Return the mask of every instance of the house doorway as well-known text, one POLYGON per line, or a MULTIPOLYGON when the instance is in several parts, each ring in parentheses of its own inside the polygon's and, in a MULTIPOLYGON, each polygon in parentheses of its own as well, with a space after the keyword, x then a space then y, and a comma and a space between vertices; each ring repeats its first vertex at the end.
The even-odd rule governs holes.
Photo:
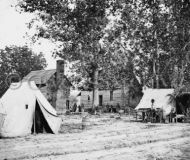
POLYGON ((99 106, 102 106, 103 104, 103 95, 99 95, 99 106))

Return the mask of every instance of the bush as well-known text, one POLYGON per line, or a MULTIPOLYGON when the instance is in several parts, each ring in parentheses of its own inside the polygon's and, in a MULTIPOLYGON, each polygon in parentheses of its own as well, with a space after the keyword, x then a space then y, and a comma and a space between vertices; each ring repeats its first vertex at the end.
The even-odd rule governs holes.
POLYGON ((66 115, 70 115, 70 111, 67 110, 65 113, 66 115))

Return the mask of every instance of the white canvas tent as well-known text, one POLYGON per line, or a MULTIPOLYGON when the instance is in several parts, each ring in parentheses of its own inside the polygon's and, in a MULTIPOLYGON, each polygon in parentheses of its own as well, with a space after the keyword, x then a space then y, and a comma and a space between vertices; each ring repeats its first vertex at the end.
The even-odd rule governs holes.
POLYGON ((70 105, 72 105, 70 106, 74 105, 75 102, 77 105, 77 106, 81 105, 81 91, 77 90, 71 90, 70 94, 69 99, 71 103, 70 105))
POLYGON ((0 131, 1 133, 1 129, 3 125, 5 116, 6 114, 5 110, 2 104, 1 99, 0 101, 0 131))
POLYGON ((168 95, 173 93, 174 91, 174 89, 150 89, 148 88, 144 90, 143 91, 144 94, 141 100, 135 109, 135 110, 139 110, 150 109, 153 107, 155 109, 159 108, 164 110, 163 111, 164 116, 168 115, 171 111, 171 110, 174 106, 170 103, 169 102, 170 95, 169 97, 168 95), (151 100, 154 99, 154 105, 152 106, 151 100))
POLYGON ((58 117, 56 112, 55 110, 50 104, 37 87, 34 82, 21 82, 19 83, 13 83, 7 91, 2 97, 1 100, 1 104, 3 105, 4 111, 2 111, 0 107, 0 113, 3 112, 4 118, 4 122, 0 130, 0 137, 10 137, 23 136, 29 134, 33 132, 38 132, 36 133, 43 132, 58 133, 61 123, 61 118, 58 117))

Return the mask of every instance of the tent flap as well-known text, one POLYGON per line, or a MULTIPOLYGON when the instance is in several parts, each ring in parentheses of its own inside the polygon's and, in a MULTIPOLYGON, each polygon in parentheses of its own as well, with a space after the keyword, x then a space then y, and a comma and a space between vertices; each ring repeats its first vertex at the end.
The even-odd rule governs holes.
POLYGON ((38 103, 43 114, 49 126, 53 132, 53 133, 57 134, 59 130, 61 123, 61 118, 60 118, 55 115, 53 115, 47 111, 40 101, 41 100, 37 99, 38 103))

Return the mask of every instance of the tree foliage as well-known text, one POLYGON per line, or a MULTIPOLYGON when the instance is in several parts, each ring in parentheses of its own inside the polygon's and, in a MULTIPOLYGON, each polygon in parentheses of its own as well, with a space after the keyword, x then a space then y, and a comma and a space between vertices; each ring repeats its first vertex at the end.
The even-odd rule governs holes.
POLYGON ((20 47, 16 46, 6 46, 5 48, 0 50, 0 71, 1 75, 0 80, 0 97, 4 93, 9 86, 12 79, 12 81, 15 81, 22 80, 23 77, 27 75, 30 71, 35 70, 39 70, 43 69, 47 66, 46 61, 42 53, 38 54, 33 53, 27 46, 20 47))
POLYGON ((189 81, 189 37, 190 31, 189 19, 190 11, 189 9, 190 5, 190 1, 184 1, 180 0, 176 1, 150 0, 141 0, 139 1, 133 1, 130 8, 125 2, 123 2, 122 15, 122 19, 121 24, 123 25, 122 29, 125 40, 131 43, 132 52, 136 54, 136 63, 135 71, 137 75, 141 78, 143 83, 149 86, 155 87, 157 86, 163 88, 177 87, 189 81), (151 79, 154 80, 152 85, 151 83, 151 79))
POLYGON ((89 0, 73 1, 67 0, 59 1, 57 0, 53 2, 48 0, 43 0, 35 1, 23 0, 20 6, 27 12, 38 12, 39 17, 44 21, 45 27, 39 29, 39 36, 61 42, 60 49, 55 54, 64 59, 70 61, 75 61, 74 69, 78 73, 88 82, 88 86, 94 91, 94 98, 97 104, 97 91, 99 87, 99 83, 101 80, 101 74, 102 70, 105 74, 105 69, 108 65, 112 64, 115 55, 110 51, 110 44, 112 44, 115 38, 121 34, 115 31, 112 25, 113 20, 113 16, 117 14, 117 11, 120 7, 118 1, 110 0, 89 0))
MULTIPOLYGON (((173 87, 176 88, 190 81, 189 63, 190 39, 190 2, 181 0, 172 1, 158 0, 140 0, 136 1, 132 0, 127 1, 121 0, 107 0, 103 1, 99 0, 56 0, 52 2, 51 0, 21 0, 20 7, 27 12, 36 12, 44 23, 44 27, 38 28, 38 36, 51 39, 60 42, 60 50, 54 53, 63 59, 76 62, 74 66, 75 71, 86 80, 87 86, 95 91, 103 86, 105 88, 116 88, 125 79, 130 80, 135 73, 141 79, 141 83, 150 87, 167 88, 173 87)), ((77 78, 78 82, 82 79, 77 78)))

